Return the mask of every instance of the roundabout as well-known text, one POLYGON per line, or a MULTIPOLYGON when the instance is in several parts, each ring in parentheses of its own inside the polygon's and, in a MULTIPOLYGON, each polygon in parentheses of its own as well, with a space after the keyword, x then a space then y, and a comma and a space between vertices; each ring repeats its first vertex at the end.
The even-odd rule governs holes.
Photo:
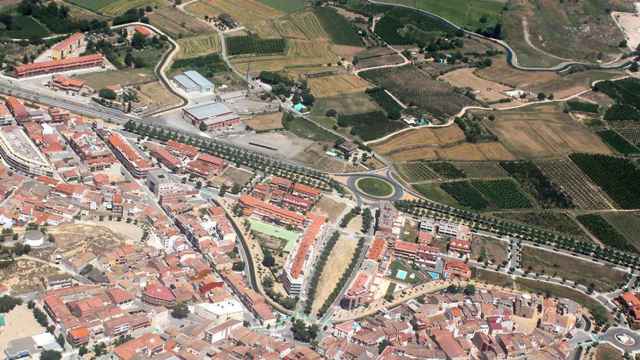
POLYGON ((401 198, 403 193, 402 187, 396 183, 380 175, 367 174, 365 175, 355 175, 350 177, 348 181, 348 185, 350 189, 365 199, 394 201, 401 198))

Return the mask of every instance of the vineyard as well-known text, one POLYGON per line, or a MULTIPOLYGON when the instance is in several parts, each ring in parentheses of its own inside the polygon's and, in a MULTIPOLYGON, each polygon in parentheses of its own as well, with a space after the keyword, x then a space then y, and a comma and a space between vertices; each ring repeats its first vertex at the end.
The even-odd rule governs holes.
POLYGON ((616 131, 623 136, 626 140, 635 145, 639 145, 640 143, 640 127, 626 127, 624 128, 617 128, 616 131))
POLYGON ((431 180, 437 179, 438 175, 433 172, 426 164, 425 162, 418 161, 414 162, 410 162, 404 163, 397 165, 397 169, 403 179, 410 183, 414 183, 431 180))
POLYGON ((428 164, 430 168, 443 178, 453 179, 462 178, 466 177, 465 173, 460 170, 450 163, 446 162, 432 162, 428 164))
POLYGON ((504 209, 529 208, 533 206, 532 205, 528 198, 520 191, 514 181, 510 179, 502 179, 500 180, 478 181, 472 181, 472 185, 487 199, 492 203, 493 207, 504 209))
POLYGON ((351 23, 334 9, 330 7, 319 7, 314 10, 314 13, 333 42, 338 45, 357 46, 362 46, 362 40, 351 23))
POLYGON ((633 78, 627 78, 622 80, 612 81, 606 81, 598 83, 594 89, 605 94, 615 101, 616 103, 608 109, 605 115, 605 120, 611 121, 624 120, 633 120, 640 121, 640 80, 633 78))
POLYGON ((633 209, 640 208, 640 186, 638 186, 638 179, 640 179, 640 170, 629 160, 604 155, 590 154, 579 154, 571 154, 570 157, 591 180, 600 187, 623 209, 633 209))
POLYGON ((612 130, 605 130, 597 132, 597 133, 607 145, 608 145, 616 151, 624 155, 635 154, 640 153, 640 149, 630 143, 623 137, 616 132, 612 130))
POLYGON ((489 207, 489 202, 483 198, 480 192, 467 181, 458 181, 456 182, 451 182, 443 183, 439 186, 456 200, 460 205, 476 210, 483 210, 489 207))
POLYGON ((382 137, 390 133, 392 133, 405 127, 406 126, 404 122, 389 120, 383 112, 379 111, 374 112, 349 115, 339 115, 337 123, 340 127, 351 127, 351 135, 359 136, 363 141, 367 141, 382 137))
POLYGON ((180 51, 178 54, 179 59, 198 57, 212 53, 216 53, 220 51, 220 44, 218 34, 209 34, 200 36, 178 39, 177 41, 180 46, 180 51))
POLYGON ((381 106, 390 118, 394 119, 398 119, 401 115, 402 107, 382 88, 373 88, 365 91, 373 100, 381 106))
POLYGON ((530 161, 514 161, 512 162, 501 162, 501 165, 511 176, 517 180, 521 187, 531 194, 543 208, 571 208, 573 205, 570 198, 566 195, 545 176, 535 164, 530 161))
POLYGON ((591 103, 587 102, 572 100, 566 103, 567 110, 571 112, 595 113, 598 113, 599 109, 599 108, 598 104, 591 103))
POLYGON ((286 49, 286 41, 283 39, 261 39, 255 36, 237 36, 225 38, 229 54, 230 56, 237 55, 254 54, 263 55, 284 53, 286 49))
POLYGON ((633 252, 637 250, 628 243, 626 239, 609 224, 602 216, 595 214, 590 214, 588 215, 582 215, 577 217, 577 220, 583 225, 595 236, 606 245, 620 250, 633 252))
POLYGON ((568 194, 574 204, 581 209, 609 209, 611 201, 607 197, 602 191, 592 184, 588 177, 572 162, 566 159, 561 160, 552 160, 535 162, 536 164, 547 177, 554 183, 561 187, 562 190, 568 194))

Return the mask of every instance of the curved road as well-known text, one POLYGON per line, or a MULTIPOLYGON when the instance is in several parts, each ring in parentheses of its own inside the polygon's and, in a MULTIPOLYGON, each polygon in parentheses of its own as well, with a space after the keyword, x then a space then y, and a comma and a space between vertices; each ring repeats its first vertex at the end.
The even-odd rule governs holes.
POLYGON ((524 71, 562 71, 576 65, 583 65, 590 66, 601 69, 618 69, 626 67, 631 62, 618 59, 609 63, 601 64, 588 63, 588 62, 571 61, 563 62, 551 67, 540 67, 526 66, 519 64, 516 52, 510 47, 508 43, 502 40, 488 37, 465 29, 459 26, 445 18, 425 10, 401 4, 388 3, 383 1, 375 0, 368 0, 371 4, 399 7, 414 10, 422 13, 428 16, 445 22, 458 30, 462 31, 466 34, 474 37, 490 41, 499 45, 507 51, 507 62, 516 69, 524 71))

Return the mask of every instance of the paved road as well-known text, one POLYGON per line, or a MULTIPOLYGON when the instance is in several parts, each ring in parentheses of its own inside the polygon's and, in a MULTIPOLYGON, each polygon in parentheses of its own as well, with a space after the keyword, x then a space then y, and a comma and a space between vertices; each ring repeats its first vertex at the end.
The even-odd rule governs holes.
POLYGON ((584 65, 602 69, 617 69, 626 67, 630 64, 630 60, 622 59, 617 59, 611 62, 602 64, 574 61, 566 61, 550 67, 545 67, 525 66, 520 64, 517 57, 517 53, 512 49, 508 43, 502 40, 491 38, 465 29, 457 25, 449 20, 431 12, 406 5, 398 4, 375 0, 367 0, 373 4, 400 7, 414 10, 422 13, 430 17, 443 21, 470 36, 483 39, 497 44, 504 48, 507 52, 507 62, 515 68, 524 71, 562 71, 576 65, 584 65))

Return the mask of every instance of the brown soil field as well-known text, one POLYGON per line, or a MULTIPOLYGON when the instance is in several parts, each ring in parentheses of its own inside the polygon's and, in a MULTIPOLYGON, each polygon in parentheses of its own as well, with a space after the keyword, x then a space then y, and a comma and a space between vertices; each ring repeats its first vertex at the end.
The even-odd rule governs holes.
POLYGON ((375 151, 382 154, 386 154, 405 149, 419 147, 432 146, 436 147, 449 144, 463 142, 465 138, 464 134, 460 128, 455 124, 451 126, 442 128, 421 128, 403 132, 390 138, 385 141, 376 143, 371 146, 375 151))
POLYGON ((206 15, 210 17, 214 17, 224 13, 228 14, 242 25, 251 28, 255 28, 255 25, 267 20, 274 19, 284 14, 256 0, 245 0, 241 1, 229 0, 200 0, 186 6, 187 11, 196 15, 202 18, 206 15))
POLYGON ((150 23, 162 30, 174 38, 178 37, 204 33, 212 31, 212 28, 204 22, 197 19, 190 15, 171 6, 167 6, 165 7, 161 7, 150 13, 149 16, 150 23))
POLYGON ((316 313, 336 286, 336 282, 342 275, 356 250, 358 240, 342 235, 341 235, 331 252, 325 266, 321 269, 316 269, 316 271, 322 271, 316 290, 314 301, 312 307, 312 313, 316 313))
POLYGON ((554 72, 548 71, 541 71, 537 72, 529 71, 521 71, 511 67, 503 56, 492 57, 492 66, 485 68, 476 70, 475 74, 481 78, 521 89, 525 89, 532 86, 542 83, 544 83, 558 79, 560 76, 554 72))
POLYGON ((611 79, 621 76, 623 72, 611 70, 611 71, 594 70, 575 73, 559 77, 557 79, 547 82, 537 84, 528 89, 530 91, 534 93, 542 92, 546 94, 553 94, 556 99, 562 99, 573 95, 583 91, 591 89, 593 81, 611 79))
POLYGON ((148 104, 148 111, 158 110, 173 105, 179 104, 180 102, 179 98, 167 90, 158 80, 154 82, 140 85, 140 89, 139 93, 141 102, 148 104))
POLYGON ((449 82, 453 87, 471 88, 475 90, 479 99, 489 102, 495 102, 509 97, 503 93, 512 89, 513 88, 495 82, 486 80, 475 75, 473 68, 464 68, 447 73, 439 78, 449 82))
POLYGON ((272 130, 279 129, 283 128, 282 121, 282 112, 277 112, 275 113, 259 115, 247 120, 244 120, 244 123, 248 126, 257 131, 267 131, 272 130))
POLYGON ((333 45, 332 47, 332 51, 337 55, 346 59, 350 60, 360 52, 364 49, 361 47, 352 46, 340 45, 333 45))
POLYGON ((323 213, 328 217, 330 222, 335 223, 339 217, 346 207, 344 203, 336 201, 331 198, 327 196, 323 196, 317 204, 317 210, 323 213))
POLYGON ((334 97, 343 94, 362 92, 369 87, 369 83, 366 81, 354 75, 348 74, 342 74, 340 75, 335 75, 312 78, 308 78, 308 85, 313 95, 317 97, 334 97))
POLYGON ((372 149, 381 155, 387 157, 396 162, 420 160, 449 160, 464 161, 511 160, 515 158, 502 144, 495 142, 473 144, 464 142, 465 138, 461 129, 456 125, 443 128, 421 128, 399 134, 386 141, 371 145, 372 149))
POLYGON ((222 174, 222 177, 231 181, 241 186, 246 185, 250 181, 254 174, 247 170, 237 168, 232 166, 228 166, 222 174))
POLYGON ((604 144, 598 136, 571 119, 569 115, 564 113, 559 105, 551 104, 542 105, 510 110, 501 111, 492 113, 495 117, 496 121, 486 121, 485 124, 506 148, 519 158, 541 158, 556 157, 575 152, 581 152, 610 154, 611 150, 604 144))
POLYGON ((120 84, 122 86, 139 84, 143 83, 152 82, 156 80, 152 70, 147 68, 138 68, 140 69, 118 70, 112 70, 90 73, 78 75, 77 78, 86 81, 87 85, 97 90, 112 85, 120 84))

